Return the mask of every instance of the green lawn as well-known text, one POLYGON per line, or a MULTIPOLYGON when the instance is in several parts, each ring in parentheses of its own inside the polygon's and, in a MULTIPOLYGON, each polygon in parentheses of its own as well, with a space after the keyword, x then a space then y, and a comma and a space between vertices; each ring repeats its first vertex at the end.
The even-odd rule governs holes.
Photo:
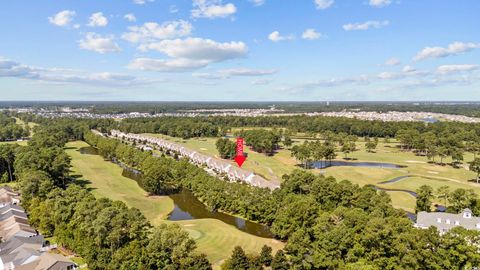
POLYGON ((196 241, 199 251, 206 254, 211 262, 218 268, 222 261, 230 256, 232 251, 235 246, 239 245, 247 252, 259 252, 264 244, 271 246, 275 251, 285 246, 282 242, 272 239, 257 237, 241 231, 232 226, 215 219, 206 219, 179 221, 174 222, 165 220, 168 215, 173 209, 173 201, 168 197, 150 197, 138 186, 136 182, 128 178, 121 176, 122 170, 119 166, 105 160, 99 156, 95 155, 88 155, 80 154, 78 149, 82 147, 89 146, 85 142, 68 142, 66 151, 72 158, 73 174, 81 175, 81 179, 89 181, 87 185, 97 197, 107 197, 114 200, 119 200, 124 202, 131 207, 137 207, 155 226, 164 222, 173 223, 177 223, 187 230, 196 241))
POLYGON ((91 155, 81 154, 77 149, 89 146, 84 142, 77 141, 68 143, 66 152, 72 157, 72 174, 81 176, 81 179, 89 182, 88 187, 93 189, 93 194, 98 197, 107 197, 116 200, 124 201, 128 206, 138 208, 152 223, 157 224, 163 219, 167 217, 174 207, 173 202, 168 196, 158 196, 154 197, 148 196, 146 192, 138 186, 136 182, 128 178, 122 176, 122 168, 113 163, 106 161, 101 157, 97 155, 91 155))

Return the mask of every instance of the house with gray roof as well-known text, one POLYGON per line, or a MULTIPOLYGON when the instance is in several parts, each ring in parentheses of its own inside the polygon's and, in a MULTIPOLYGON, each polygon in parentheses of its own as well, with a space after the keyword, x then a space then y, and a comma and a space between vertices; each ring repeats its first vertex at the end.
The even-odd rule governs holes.
POLYGON ((455 227, 460 226, 470 230, 480 230, 480 217, 474 217, 471 210, 467 208, 458 214, 447 213, 441 212, 419 212, 417 215, 417 220, 414 226, 418 228, 426 229, 432 226, 436 227, 442 234, 447 232, 451 229, 455 227))

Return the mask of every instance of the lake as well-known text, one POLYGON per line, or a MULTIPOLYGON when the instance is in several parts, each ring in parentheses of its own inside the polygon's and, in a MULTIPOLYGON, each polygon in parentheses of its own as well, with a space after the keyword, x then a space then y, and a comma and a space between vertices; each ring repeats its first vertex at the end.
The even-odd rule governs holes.
POLYGON ((390 163, 366 162, 359 162, 337 161, 316 161, 312 163, 311 164, 312 167, 318 169, 322 169, 330 167, 339 166, 343 166, 362 167, 383 168, 396 169, 401 168, 405 168, 406 166, 399 165, 390 163))

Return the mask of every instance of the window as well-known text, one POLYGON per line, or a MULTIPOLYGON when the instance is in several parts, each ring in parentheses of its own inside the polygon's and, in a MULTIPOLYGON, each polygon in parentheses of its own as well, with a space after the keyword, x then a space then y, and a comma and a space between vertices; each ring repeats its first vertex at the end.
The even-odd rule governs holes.
POLYGON ((446 224, 450 224, 450 220, 448 219, 446 219, 446 224))
POLYGON ((480 229, 480 223, 477 223, 476 226, 477 229, 480 229))
POLYGON ((441 218, 437 218, 437 223, 441 223, 441 218))
POLYGON ((455 225, 460 225, 459 221, 457 221, 459 220, 455 221, 455 225))

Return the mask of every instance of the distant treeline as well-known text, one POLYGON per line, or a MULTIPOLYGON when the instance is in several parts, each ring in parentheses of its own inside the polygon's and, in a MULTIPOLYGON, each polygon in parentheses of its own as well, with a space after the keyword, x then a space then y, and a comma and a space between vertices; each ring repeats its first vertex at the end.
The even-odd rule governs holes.
POLYGON ((119 102, 112 101, 110 102, 0 102, 0 108, 19 108, 17 107, 37 109, 43 108, 52 109, 59 109, 63 107, 78 108, 85 108, 94 113, 128 113, 132 112, 161 113, 166 113, 177 112, 186 110, 207 109, 265 109, 274 105, 276 109, 281 109, 288 113, 319 112, 355 110, 385 112, 390 111, 400 111, 404 112, 411 111, 418 111, 475 116, 480 116, 480 102, 334 102, 336 101, 326 102, 119 102))
POLYGON ((318 116, 314 117, 302 116, 273 116, 251 117, 235 117, 231 116, 219 117, 171 117, 126 119, 118 123, 114 123, 113 128, 117 128, 125 132, 142 133, 146 132, 155 133, 159 133, 183 138, 213 136, 221 136, 230 129, 234 127, 267 127, 283 129, 287 129, 292 133, 300 132, 305 133, 324 133, 328 131, 336 133, 344 133, 361 137, 395 137, 400 130, 415 130, 420 133, 424 133, 430 131, 437 135, 446 132, 471 131, 475 132, 475 134, 480 135, 480 124, 463 123, 453 122, 440 122, 427 124, 422 122, 393 122, 371 121, 338 117, 326 117, 318 116))

